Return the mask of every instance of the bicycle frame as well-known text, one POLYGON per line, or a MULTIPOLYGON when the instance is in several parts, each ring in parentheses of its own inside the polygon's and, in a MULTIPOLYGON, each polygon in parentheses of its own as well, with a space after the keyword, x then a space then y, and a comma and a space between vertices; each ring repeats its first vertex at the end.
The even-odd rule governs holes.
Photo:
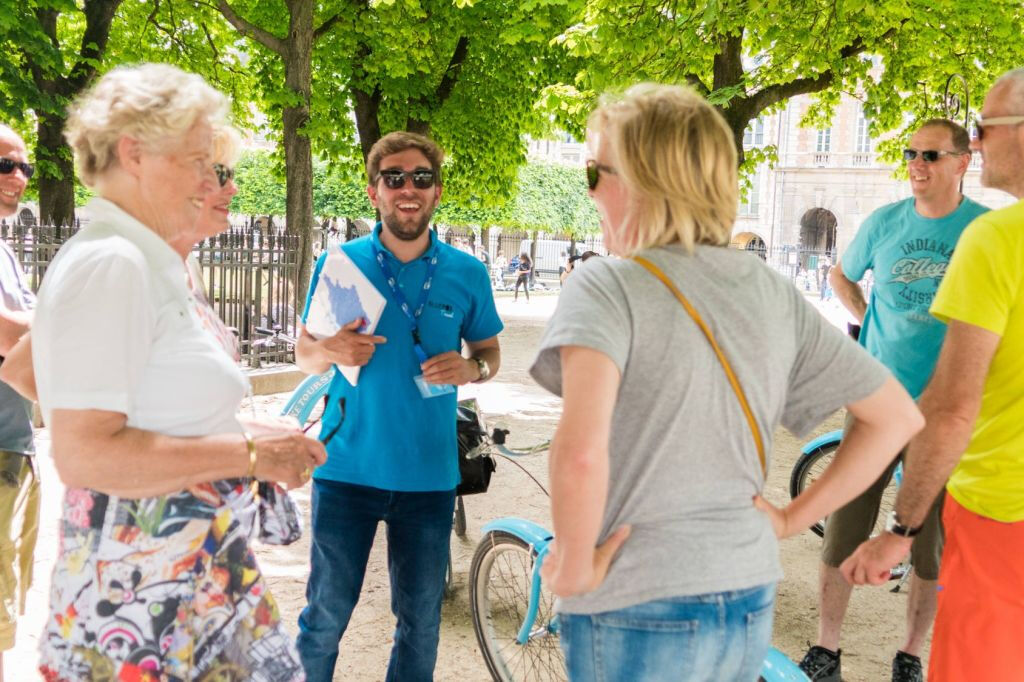
MULTIPOLYGON (((492 521, 484 525, 482 530, 485 535, 493 531, 502 531, 516 536, 523 540, 536 552, 536 556, 531 575, 531 585, 526 614, 517 636, 516 641, 521 645, 526 644, 531 635, 538 611, 541 586, 540 570, 549 548, 550 543, 553 539, 553 535, 546 529, 531 521, 513 517, 507 517, 492 521)), ((557 632, 556 623, 552 623, 553 629, 557 632)))

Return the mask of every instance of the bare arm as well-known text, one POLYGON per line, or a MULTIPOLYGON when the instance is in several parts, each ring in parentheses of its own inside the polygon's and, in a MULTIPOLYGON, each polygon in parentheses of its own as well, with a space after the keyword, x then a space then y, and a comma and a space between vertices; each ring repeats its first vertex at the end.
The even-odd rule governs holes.
MULTIPOLYGON (((52 457, 61 479, 68 487, 84 487, 127 498, 140 498, 172 493, 202 482, 246 475, 250 465, 247 445, 242 434, 227 434, 188 438, 174 437, 126 426, 125 414, 102 410, 76 410, 56 409, 51 413, 52 457)), ((294 488, 305 483, 304 468, 320 465, 326 457, 322 444, 293 431, 256 436, 257 464, 255 474, 258 479, 279 482, 294 488)))
MULTIPOLYGON (((895 509, 901 524, 911 527, 920 525, 967 447, 980 407, 986 378, 1001 337, 995 333, 953 319, 949 325, 935 371, 919 401, 927 422, 923 431, 910 442, 905 459, 905 475, 899 491, 895 509)), ((885 533, 861 545, 840 568, 849 581, 860 584, 867 582, 876 584, 888 578, 889 569, 898 563, 910 548, 912 539, 885 533)))
POLYGON ((17 311, 8 309, 0 303, 0 356, 6 357, 15 344, 29 329, 33 315, 33 311, 17 311))
POLYGON ((862 323, 866 313, 867 305, 863 292, 859 284, 848 279, 843 272, 840 261, 830 271, 828 278, 834 292, 845 308, 856 318, 858 322, 862 323))
POLYGON ((924 426, 922 415, 907 392, 896 379, 889 377, 883 385, 868 397, 847 406, 854 420, 849 430, 845 433, 832 463, 810 487, 782 510, 776 510, 761 498, 757 498, 757 506, 771 515, 778 537, 787 537, 803 530, 848 502, 874 482, 912 436, 924 426))
POLYGON ((31 346, 31 333, 26 333, 21 338, 9 351, 0 367, 0 380, 6 383, 26 399, 33 401, 37 401, 37 396, 31 346))
POLYGON ((561 348, 563 410, 550 450, 550 468, 552 513, 557 545, 543 565, 545 582, 556 595, 565 596, 591 591, 601 583, 615 552, 629 533, 618 529, 601 547, 596 547, 604 513, 609 483, 609 444, 611 420, 620 382, 620 373, 610 358, 596 350, 575 346, 561 348))

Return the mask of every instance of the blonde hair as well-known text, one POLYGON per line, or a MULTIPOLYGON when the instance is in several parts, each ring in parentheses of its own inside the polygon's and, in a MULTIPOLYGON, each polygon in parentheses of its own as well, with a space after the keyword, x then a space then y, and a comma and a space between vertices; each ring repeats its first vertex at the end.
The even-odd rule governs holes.
POLYGON ((238 130, 229 124, 221 124, 214 127, 212 138, 212 158, 214 163, 219 163, 229 167, 234 166, 239 157, 242 146, 242 137, 238 130))
POLYGON ((169 139, 181 138, 198 120, 205 119, 215 126, 222 121, 228 109, 227 98, 206 83, 202 77, 165 64, 143 64, 135 66, 117 67, 103 76, 71 105, 64 135, 75 153, 78 175, 83 184, 92 188, 98 177, 115 165, 117 144, 124 135, 136 138, 147 148, 155 150, 169 139))
POLYGON ((729 243, 738 206, 737 156, 732 133, 721 114, 701 97, 686 87, 671 85, 641 84, 632 87, 620 98, 608 101, 592 113, 587 126, 605 139, 617 172, 632 197, 624 223, 626 232, 622 237, 622 255, 631 255, 641 250, 678 242, 690 253, 696 244, 724 246, 729 243))

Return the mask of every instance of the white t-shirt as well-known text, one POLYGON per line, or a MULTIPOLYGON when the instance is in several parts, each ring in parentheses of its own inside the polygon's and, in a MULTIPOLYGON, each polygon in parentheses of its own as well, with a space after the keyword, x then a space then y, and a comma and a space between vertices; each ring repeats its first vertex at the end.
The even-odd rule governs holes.
POLYGON ((162 238, 108 200, 95 198, 88 207, 94 220, 62 247, 47 271, 39 291, 33 331, 33 359, 40 405, 47 422, 54 409, 98 409, 126 414, 128 426, 175 436, 198 436, 241 431, 235 415, 248 386, 246 377, 202 326, 195 312, 195 303, 185 284, 183 260, 162 238))

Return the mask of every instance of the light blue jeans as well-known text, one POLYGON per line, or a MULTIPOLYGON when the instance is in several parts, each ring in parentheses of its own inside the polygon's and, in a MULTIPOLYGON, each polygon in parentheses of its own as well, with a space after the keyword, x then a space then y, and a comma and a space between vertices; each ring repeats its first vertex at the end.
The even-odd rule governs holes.
POLYGON ((743 590, 674 598, 648 602, 623 609, 595 614, 560 614, 561 631, 560 636, 570 679, 574 682, 755 682, 770 645, 776 587, 775 583, 743 590))

